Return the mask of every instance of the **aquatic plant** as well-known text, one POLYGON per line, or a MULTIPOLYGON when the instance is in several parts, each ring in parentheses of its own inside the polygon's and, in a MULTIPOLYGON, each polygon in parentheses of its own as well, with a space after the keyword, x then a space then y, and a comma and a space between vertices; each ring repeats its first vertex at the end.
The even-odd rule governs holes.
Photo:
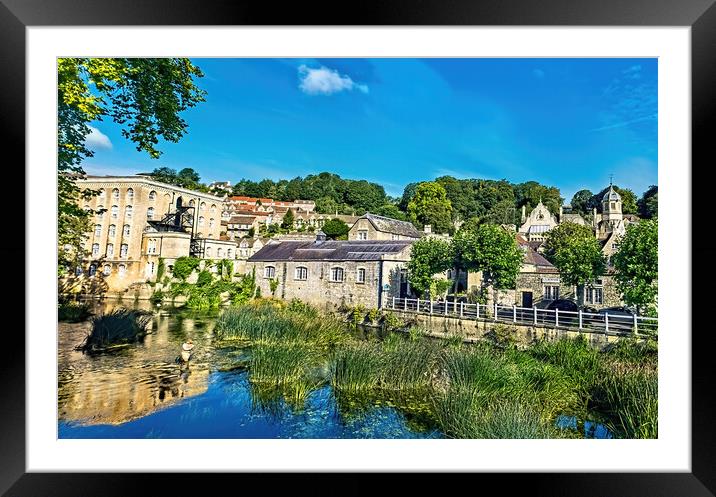
POLYGON ((375 343, 364 343, 360 342, 337 350, 331 365, 331 384, 335 390, 354 393, 377 387, 382 373, 382 355, 380 345, 375 343))
POLYGON ((129 310, 120 308, 92 319, 92 329, 83 342, 76 348, 80 350, 97 351, 112 347, 136 342, 142 339, 146 334, 146 328, 152 317, 152 313, 140 310, 129 310))
POLYGON ((418 341, 406 340, 400 340, 392 347, 383 345, 382 358, 383 365, 381 379, 381 387, 390 389, 403 390, 422 388, 427 388, 431 383, 440 348, 433 340, 422 340, 418 341))
POLYGON ((58 321, 71 322, 80 322, 85 320, 91 316, 90 306, 88 303, 71 301, 58 302, 58 321))

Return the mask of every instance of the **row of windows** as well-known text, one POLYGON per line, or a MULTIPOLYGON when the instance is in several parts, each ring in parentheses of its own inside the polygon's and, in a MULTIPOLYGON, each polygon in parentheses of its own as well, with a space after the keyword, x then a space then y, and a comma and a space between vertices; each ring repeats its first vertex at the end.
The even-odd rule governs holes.
MULTIPOLYGON (((112 271, 112 266, 109 264, 104 264, 102 268, 102 274, 105 276, 109 276, 112 271)), ((119 276, 124 276, 126 273, 126 267, 123 263, 117 266, 117 272, 119 276)), ((88 271, 88 276, 94 276, 97 271, 97 264, 90 264, 88 271)), ((84 273, 82 267, 78 266, 75 271, 75 274, 78 276, 84 273)))
MULTIPOLYGON (((603 304, 603 289, 599 287, 587 287, 586 290, 585 299, 586 303, 593 304, 603 304)), ((559 299, 559 286, 544 286, 544 300, 555 300, 559 299)))
MULTIPOLYGON (((216 257, 221 258, 224 256, 224 249, 220 247, 221 248, 217 248, 216 257)), ((205 256, 208 258, 212 257, 212 249, 211 247, 207 247, 205 251, 205 256)), ((226 249, 226 258, 232 258, 232 250, 230 249, 226 249)))
MULTIPOLYGON (((102 225, 96 224, 94 228, 94 237, 100 237, 102 233, 102 225)), ((113 225, 109 225, 108 232, 108 237, 112 237, 116 236, 116 225, 112 224, 113 225)), ((123 227, 123 236, 129 236, 131 232, 131 228, 129 224, 125 224, 123 227)))
MULTIPOLYGON (((99 257, 100 253, 100 246, 97 242, 92 245, 92 257, 99 257)), ((114 243, 108 243, 106 247, 106 256, 110 257, 114 255, 114 243)), ((120 257, 125 258, 128 252, 128 244, 120 244, 120 257)))
MULTIPOLYGON (((126 192, 126 199, 130 200, 134 199, 134 191, 132 188, 128 188, 126 192)), ((112 190, 112 199, 120 199, 120 194, 119 189, 116 188, 112 190)), ((149 192, 148 200, 155 200, 157 195, 156 191, 153 190, 149 192)), ((105 190, 100 188, 98 198, 103 200, 105 197, 105 190)), ((217 212, 217 204, 212 204, 210 208, 212 214, 217 212)), ((201 202, 199 206, 199 210, 203 210, 207 207, 205 202, 201 202)), ((193 199, 189 201, 189 206, 195 206, 195 202, 193 199)), ((169 198, 168 194, 164 197, 169 198)))
MULTIPOLYGON (((334 267, 330 269, 330 274, 329 281, 334 282, 343 282, 345 279, 345 270, 341 267, 334 267)), ((300 281, 304 281, 308 280, 308 268, 306 267, 300 266, 295 268, 294 276, 294 280, 300 281)), ((358 268, 356 271, 356 283, 365 283, 366 279, 366 268, 358 268)), ((264 278, 272 279, 275 277, 276 271, 274 266, 265 266, 264 271, 264 278)))

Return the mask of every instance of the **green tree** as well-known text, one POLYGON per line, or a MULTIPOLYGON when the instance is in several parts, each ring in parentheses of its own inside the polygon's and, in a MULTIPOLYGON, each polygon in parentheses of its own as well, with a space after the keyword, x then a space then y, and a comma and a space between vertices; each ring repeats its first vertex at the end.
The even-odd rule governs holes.
POLYGON ((407 211, 412 222, 420 229, 425 225, 430 225, 435 233, 453 233, 452 216, 452 208, 450 200, 448 200, 444 187, 438 183, 434 182, 423 182, 417 186, 414 195, 408 204, 407 211))
POLYGON ((347 235, 350 229, 347 224, 343 221, 337 218, 333 218, 325 222, 322 228, 322 230, 328 238, 335 240, 347 239, 347 235))
POLYGON ((378 208, 375 212, 376 214, 394 219, 405 221, 407 220, 406 214, 400 210, 395 204, 387 203, 378 208))
POLYGON ((629 225, 624 236, 619 241, 619 249, 611 258, 616 271, 615 278, 625 304, 636 306, 638 314, 644 311, 652 312, 655 308, 658 291, 658 219, 652 219, 629 225))
POLYGON ((587 189, 583 189, 575 193, 572 199, 570 204, 573 212, 581 214, 584 216, 589 214, 592 212, 592 208, 597 206, 593 203, 594 193, 587 189))
POLYGON ((460 230, 453 239, 453 258, 455 265, 467 271, 482 271, 484 284, 494 287, 495 293, 499 289, 514 288, 517 276, 522 265, 524 254, 517 244, 514 234, 496 225, 490 224, 484 224, 473 230, 460 230))
POLYGON ((182 168, 177 174, 177 186, 189 189, 197 189, 200 183, 200 176, 194 169, 190 168, 182 168))
POLYGON ((639 215, 645 219, 649 219, 658 217, 658 187, 655 185, 651 185, 638 202, 639 211, 639 215))
MULTIPOLYGON (((85 158, 94 156, 85 143, 91 131, 89 123, 107 118, 122 126, 121 134, 136 145, 137 151, 145 151, 153 158, 159 158, 161 153, 156 147, 160 139, 175 143, 186 133, 187 123, 180 117, 180 113, 204 100, 205 92, 196 86, 194 80, 203 76, 200 69, 184 58, 61 58, 57 60, 58 70, 58 233, 60 240, 74 239, 79 235, 69 233, 81 224, 76 221, 80 218, 88 218, 91 214, 77 205, 82 198, 91 198, 94 192, 79 187, 73 179, 86 177, 81 164, 85 158)), ((60 245, 58 267, 67 266, 66 251, 60 245)))
POLYGON ((451 268, 453 264, 451 243, 438 238, 426 237, 418 240, 412 244, 410 260, 407 265, 408 275, 408 280, 413 288, 421 295, 431 288, 431 286, 434 282, 433 276, 451 268))
POLYGON ((514 186, 516 206, 521 208, 524 204, 528 212, 534 208, 541 201, 553 215, 559 213, 559 207, 563 204, 563 199, 560 195, 560 190, 555 187, 549 187, 541 184, 535 181, 529 181, 514 186))
POLYGON ((578 303, 581 308, 584 304, 584 289, 585 285, 594 281, 606 271, 606 259, 601 251, 601 245, 589 228, 575 223, 561 223, 547 233, 545 243, 546 250, 545 255, 549 254, 549 258, 558 269, 564 283, 577 286, 578 303))
POLYGON ((294 226, 295 218, 292 210, 288 209, 282 220, 281 227, 288 230, 293 230, 294 226))

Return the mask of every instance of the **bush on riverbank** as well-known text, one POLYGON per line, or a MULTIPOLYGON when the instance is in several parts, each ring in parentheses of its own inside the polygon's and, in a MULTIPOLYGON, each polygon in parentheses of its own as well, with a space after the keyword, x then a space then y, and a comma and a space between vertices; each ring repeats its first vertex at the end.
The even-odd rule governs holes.
POLYGON ((82 344, 76 347, 80 350, 89 351, 102 351, 117 346, 125 345, 139 341, 146 335, 146 329, 153 316, 150 312, 139 310, 116 309, 108 313, 97 317, 92 320, 92 329, 82 344))
POLYGON ((58 302, 58 321, 63 322, 79 322, 84 321, 91 316, 90 306, 88 303, 71 301, 58 302))

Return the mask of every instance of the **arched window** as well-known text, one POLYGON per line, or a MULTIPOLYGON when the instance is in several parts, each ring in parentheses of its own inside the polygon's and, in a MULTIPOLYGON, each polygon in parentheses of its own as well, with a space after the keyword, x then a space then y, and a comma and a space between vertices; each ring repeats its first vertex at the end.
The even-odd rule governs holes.
POLYGON ((89 276, 94 276, 97 268, 95 264, 91 264, 89 268, 89 276))
POLYGON ((203 238, 203 234, 202 232, 198 232, 197 235, 198 238, 203 238))
POLYGON ((133 209, 132 205, 127 205, 125 208, 125 217, 127 218, 131 218, 132 216, 133 209))
POLYGON ((109 237, 113 237, 116 236, 116 225, 112 224, 111 226, 110 224, 108 231, 108 235, 109 237))
POLYGON ((115 188, 112 191, 112 197, 115 199, 119 199, 119 189, 115 188))
POLYGON ((198 226, 204 226, 205 218, 202 216, 199 217, 198 226))
POLYGON ((171 195, 169 195, 168 193, 164 195, 165 202, 169 203, 171 199, 171 195))
POLYGON ((221 248, 217 248, 217 256, 218 258, 222 258, 223 254, 223 249, 221 248))
POLYGON ((105 189, 102 188, 98 190, 98 196, 100 199, 104 199, 105 197, 105 189))
POLYGON ((132 188, 128 188, 127 191, 127 199, 131 200, 132 199, 134 198, 134 191, 132 188))
POLYGON ((129 224, 125 224, 123 227, 123 235, 125 236, 129 236, 130 234, 130 226, 129 224))
POLYGON ((227 249, 227 253, 226 255, 228 259, 231 259, 232 257, 232 251, 229 247, 229 249, 227 249))
POLYGON ((120 257, 124 258, 127 257, 128 249, 128 245, 126 244, 122 244, 120 248, 120 257))
POLYGON ((83 208, 86 211, 90 211, 91 209, 91 208, 89 204, 85 204, 83 208))
POLYGON ((126 267, 124 264, 120 264, 118 267, 118 272, 119 276, 124 276, 126 273, 126 267))
POLYGON ((109 264, 105 264, 103 268, 103 275, 105 276, 109 276, 111 272, 111 265, 109 264))
POLYGON ((215 222, 214 218, 210 218, 209 223, 209 227, 212 228, 214 227, 215 223, 215 222))
POLYGON ((194 199, 191 199, 189 202, 189 206, 192 207, 196 204, 195 203, 194 199))
POLYGON ((104 215, 105 211, 103 205, 99 205, 97 209, 98 211, 96 215, 96 219, 98 220, 102 220, 104 217, 104 215))
POLYGON ((217 208, 216 204, 212 204, 211 207, 211 214, 215 214, 217 209, 217 208))
POLYGON ((114 248, 114 244, 112 243, 108 243, 107 246, 106 253, 108 257, 109 257, 113 256, 114 248))
POLYGON ((75 270, 75 274, 76 276, 80 276, 83 272, 82 268, 81 266, 77 266, 75 270))
POLYGON ((153 207, 149 207, 147 210, 147 218, 148 220, 152 220, 154 215, 154 209, 153 207))
POLYGON ((147 252, 151 254, 156 253, 156 239, 149 239, 148 242, 147 248, 147 252))
POLYGON ((273 266, 266 266, 264 269, 264 277, 270 279, 275 277, 275 267, 273 266))
POLYGON ((95 227, 94 232, 94 236, 96 237, 100 237, 101 235, 102 229, 102 225, 100 224, 96 224, 95 227))
POLYGON ((210 233, 207 235, 207 239, 213 239, 213 235, 214 234, 210 233))
POLYGON ((113 205, 112 207, 111 205, 111 216, 114 220, 115 219, 118 217, 118 211, 119 207, 117 205, 113 205))
POLYGON ((99 245, 98 243, 94 243, 92 246, 92 256, 94 257, 98 257, 99 255, 99 245))
POLYGON ((308 269, 305 267, 297 267, 295 271, 295 280, 300 280, 302 281, 307 280, 308 273, 308 269))
POLYGON ((153 200, 152 201, 156 199, 156 195, 157 195, 156 191, 153 190, 149 192, 149 200, 153 200))
POLYGON ((206 257, 208 258, 212 256, 212 251, 211 247, 207 247, 205 253, 206 253, 206 257))
POLYGON ((330 277, 330 281, 335 282, 343 282, 344 278, 344 272, 343 268, 339 267, 332 267, 331 270, 330 277))
POLYGON ((200 210, 204 211, 206 207, 206 203, 205 202, 201 202, 200 206, 200 210))

